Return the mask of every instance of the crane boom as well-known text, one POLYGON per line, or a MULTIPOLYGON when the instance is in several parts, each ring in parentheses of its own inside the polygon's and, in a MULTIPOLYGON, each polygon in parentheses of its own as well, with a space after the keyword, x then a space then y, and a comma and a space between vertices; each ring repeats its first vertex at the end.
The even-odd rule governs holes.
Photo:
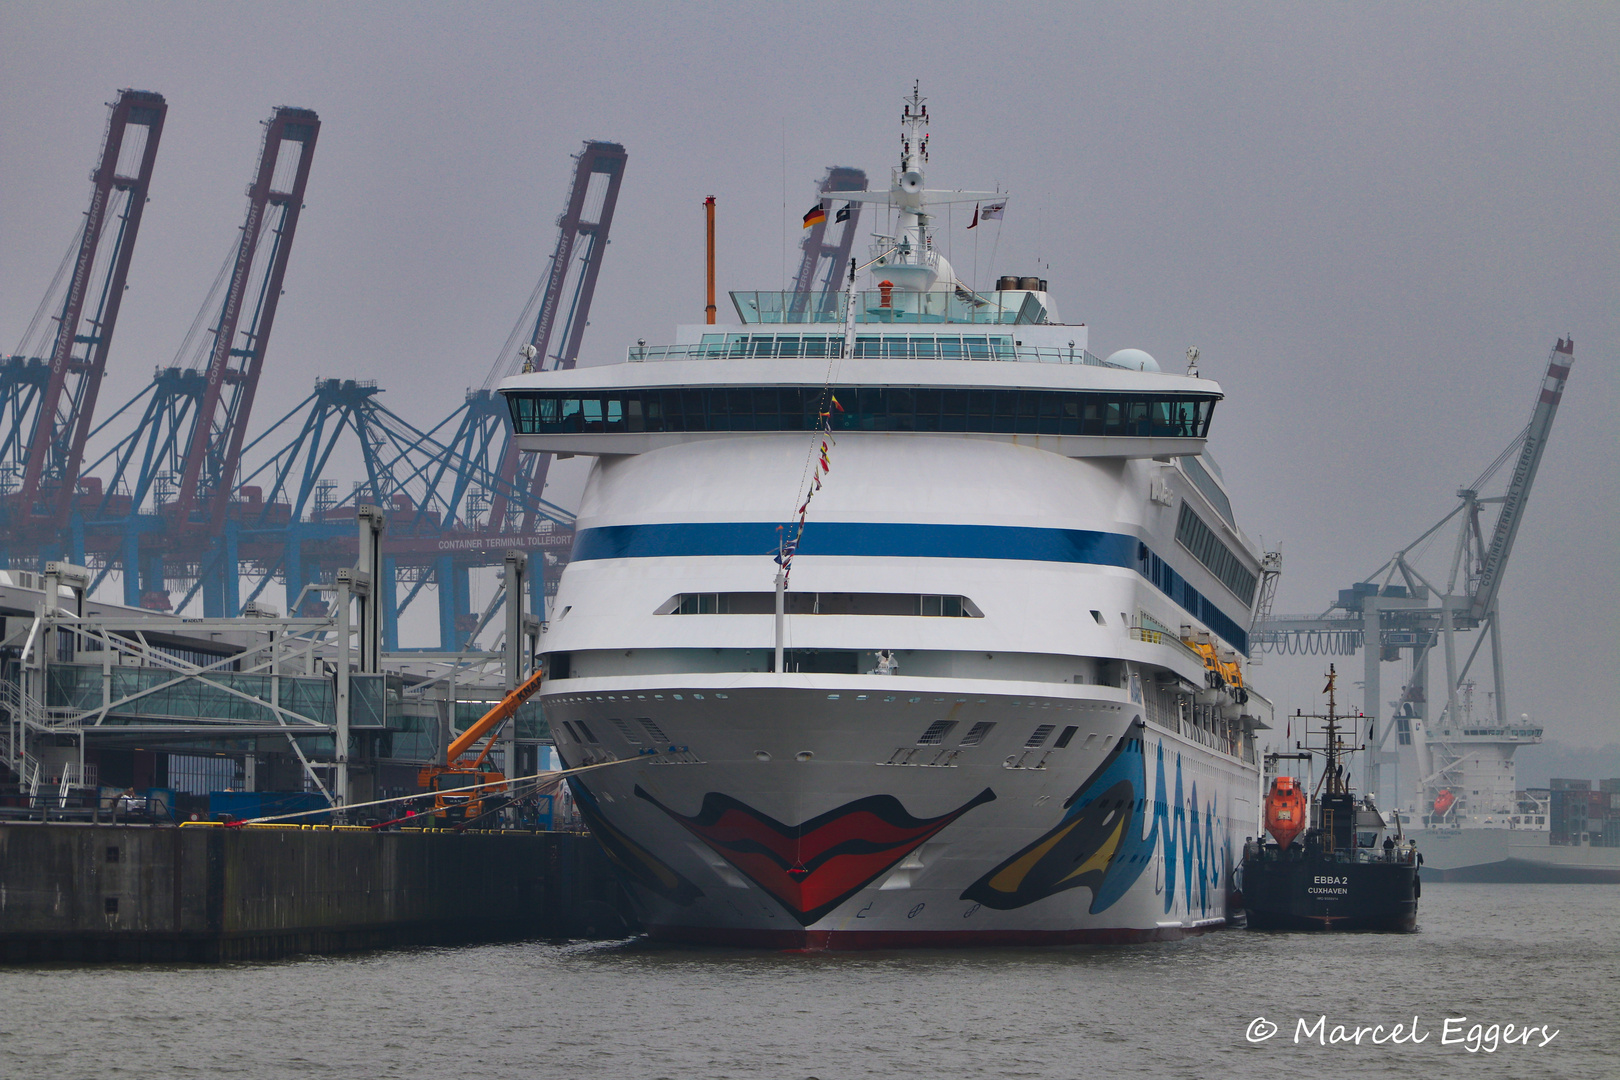
MULTIPOLYGON (((565 211, 558 217, 558 239, 546 276, 540 309, 528 341, 543 368, 572 369, 577 361, 606 247, 628 156, 622 144, 591 140, 576 157, 574 175, 565 211), (554 329, 564 306, 577 241, 583 238, 585 244, 562 325, 561 340, 554 353, 548 354, 554 329)), ((521 531, 532 534, 538 527, 541 515, 535 512, 535 501, 542 499, 551 460, 551 454, 521 455, 512 436, 510 416, 503 414, 505 440, 497 473, 504 486, 528 491, 531 497, 523 513, 521 531)), ((494 495, 489 516, 491 522, 503 521, 511 509, 504 490, 494 495)), ((510 356, 496 362, 511 365, 510 356)), ((500 377, 513 373, 509 365, 500 377)))
POLYGON ((540 688, 543 678, 543 672, 537 669, 528 679, 513 690, 466 731, 449 745, 446 752, 446 763, 451 766, 482 737, 511 716, 540 688))
POLYGON ((102 156, 92 176, 94 187, 57 325, 44 382, 36 397, 31 435, 8 441, 8 449, 23 453, 12 531, 55 531, 65 523, 71 503, 139 228, 166 113, 166 99, 154 92, 124 89, 111 110, 102 156), (99 299, 90 304, 98 273, 102 278, 99 299), (118 224, 110 233, 106 226, 115 218, 118 224))
POLYGON ((1471 601, 1469 616, 1477 620, 1484 618, 1495 604, 1503 573, 1511 551, 1573 361, 1573 340, 1560 338, 1549 355, 1548 365, 1516 465, 1502 504, 1471 601))
POLYGON ((178 523, 220 527, 234 484, 244 435, 275 316, 321 122, 313 110, 285 107, 277 108, 268 122, 259 167, 248 190, 249 204, 226 297, 217 323, 206 369, 206 381, 187 445, 174 512, 178 523))
MULTIPOLYGON (((850 212, 836 243, 829 243, 827 237, 828 226, 826 217, 811 226, 801 245, 802 254, 801 263, 793 284, 795 313, 802 316, 809 302, 809 295, 815 290, 818 271, 825 263, 826 271, 817 314, 830 312, 835 301, 829 294, 837 292, 851 253, 859 224, 861 203, 849 203, 850 212)), ((818 187, 818 194, 830 198, 840 191, 860 191, 865 189, 868 180, 864 170, 840 166, 829 166, 818 187)))

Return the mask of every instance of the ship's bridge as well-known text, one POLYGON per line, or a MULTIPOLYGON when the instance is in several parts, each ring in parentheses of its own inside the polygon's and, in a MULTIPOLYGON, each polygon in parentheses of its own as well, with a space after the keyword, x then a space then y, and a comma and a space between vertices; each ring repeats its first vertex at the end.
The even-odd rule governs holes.
POLYGON ((1015 442, 1071 457, 1175 458, 1199 454, 1203 448, 1221 387, 1209 380, 1111 366, 1079 347, 1031 345, 1017 334, 950 334, 856 337, 854 356, 842 358, 843 338, 825 334, 736 334, 718 330, 709 340, 674 346, 636 346, 631 358, 652 361, 530 373, 509 379, 500 387, 511 408, 518 445, 524 450, 587 455, 633 454, 699 440, 776 432, 812 432, 828 424, 833 431, 917 435, 944 434, 1015 442))

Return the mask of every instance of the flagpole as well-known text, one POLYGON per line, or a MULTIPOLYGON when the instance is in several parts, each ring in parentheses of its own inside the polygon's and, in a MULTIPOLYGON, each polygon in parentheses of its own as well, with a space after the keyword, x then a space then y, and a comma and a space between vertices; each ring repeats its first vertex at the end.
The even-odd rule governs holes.
POLYGON ((779 530, 778 570, 775 579, 775 617, 774 660, 773 671, 779 675, 783 672, 785 613, 785 593, 787 577, 787 564, 784 534, 779 530))
POLYGON ((856 292, 857 264, 855 259, 851 258, 850 262, 845 319, 845 328, 843 351, 843 360, 852 359, 855 336, 856 318, 856 292))
MULTIPOLYGON (((974 238, 973 270, 971 288, 976 295, 979 291, 978 264, 978 235, 975 231, 974 238)), ((976 202, 973 214, 968 229, 976 231, 979 221, 980 203, 976 202)))

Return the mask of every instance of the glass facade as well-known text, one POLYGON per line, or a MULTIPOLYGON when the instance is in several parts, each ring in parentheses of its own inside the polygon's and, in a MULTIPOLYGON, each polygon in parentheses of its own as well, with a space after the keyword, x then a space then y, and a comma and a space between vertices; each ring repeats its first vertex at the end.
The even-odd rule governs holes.
MULTIPOLYGON (((518 739, 550 739, 549 726, 539 702, 531 700, 520 706, 514 715, 518 739)), ((462 701, 457 703, 455 719, 455 734, 459 735, 481 719, 496 702, 472 702, 462 701)))
POLYGON ((1209 528, 1184 501, 1181 508, 1177 529, 1177 541, 1189 551, 1246 605, 1252 605, 1258 577, 1245 568, 1241 561, 1209 528))
POLYGON ((1199 490, 1205 496, 1228 523, 1235 526, 1230 500, 1196 457, 1181 457, 1179 462, 1184 472, 1199 490))
MULTIPOLYGON (((269 725, 279 724, 277 713, 269 704, 273 692, 271 675, 227 672, 188 677, 168 669, 114 665, 107 673, 105 690, 108 702, 126 701, 110 710, 111 721, 188 720, 246 721, 269 725)), ((351 675, 350 723, 357 728, 395 727, 401 717, 403 680, 396 674, 355 674, 351 675)), ((51 707, 93 712, 103 705, 104 677, 100 665, 52 664, 47 673, 48 703, 51 707)), ((335 723, 335 685, 331 678, 281 675, 277 701, 283 710, 321 724, 335 723)))
POLYGON ((824 411, 835 431, 895 431, 1205 438, 1217 395, 914 387, 836 387, 830 396, 819 386, 775 386, 767 387, 707 387, 579 392, 506 391, 518 434, 590 434, 692 432, 807 431, 819 428, 824 411))

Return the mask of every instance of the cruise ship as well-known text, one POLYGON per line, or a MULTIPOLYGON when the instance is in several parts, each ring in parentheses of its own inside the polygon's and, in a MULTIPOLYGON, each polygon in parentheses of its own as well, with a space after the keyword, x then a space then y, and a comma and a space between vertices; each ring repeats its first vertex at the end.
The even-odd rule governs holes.
POLYGON ((946 204, 997 215, 1007 195, 927 189, 927 104, 915 93, 903 104, 900 161, 886 190, 837 192, 819 213, 859 204, 883 217, 863 266, 852 259, 842 291, 731 293, 737 321, 678 327, 673 343, 631 345, 622 364, 521 374, 502 383, 522 450, 592 458, 573 547, 543 633, 545 714, 565 766, 621 761, 570 780, 580 810, 619 872, 653 938, 769 947, 828 948, 1139 941, 1177 937, 1224 925, 1235 910, 1234 870, 1256 828, 1259 786, 1255 733, 1269 725, 1271 705, 1246 682, 1248 634, 1262 566, 1204 444, 1223 392, 1195 369, 1168 374, 1140 349, 1094 357, 1084 324, 1061 323, 1044 279, 1002 276, 993 290, 975 291, 944 258, 936 228, 946 204))

